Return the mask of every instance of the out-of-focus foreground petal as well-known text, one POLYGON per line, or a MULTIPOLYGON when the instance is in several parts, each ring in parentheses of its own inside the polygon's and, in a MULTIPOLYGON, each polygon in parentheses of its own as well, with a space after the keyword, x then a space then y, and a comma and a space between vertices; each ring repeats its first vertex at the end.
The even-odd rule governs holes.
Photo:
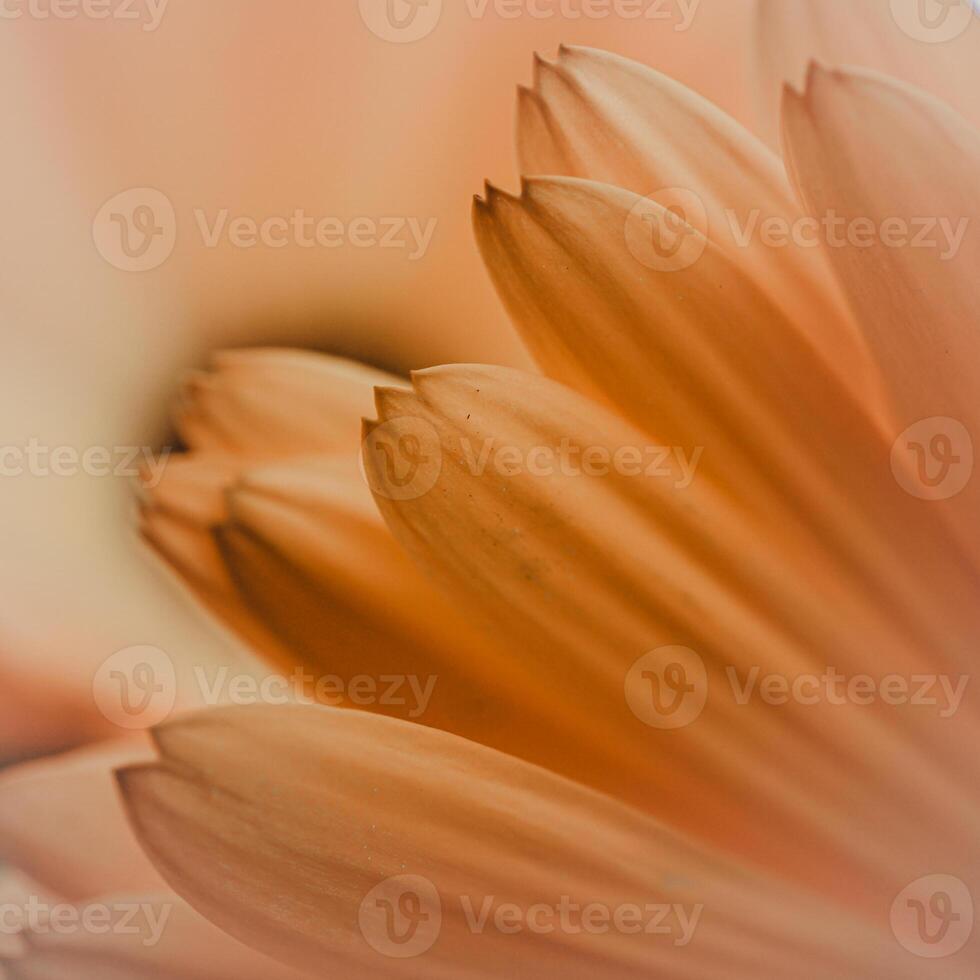
POLYGON ((973 0, 799 0, 756 0, 756 38, 749 55, 757 80, 760 103, 758 130, 774 147, 779 145, 780 100, 784 81, 797 86, 801 85, 810 60, 873 69, 924 88, 956 108, 976 124, 980 124, 980 20, 973 0))
POLYGON ((322 970, 325 963, 349 977, 424 976, 436 978, 627 978, 650 972, 680 977, 796 977, 803 961, 809 978, 861 975, 873 965, 896 977, 912 977, 909 965, 893 956, 873 928, 834 913, 706 853, 627 807, 538 768, 444 733, 378 716, 311 707, 212 710, 157 730, 161 761, 119 774, 134 825, 165 877, 196 907, 234 935, 300 967, 322 970), (671 910, 659 937, 634 928, 533 927, 499 926, 499 905, 538 917, 562 905, 612 911, 655 903, 671 910), (698 920, 684 940, 677 923, 698 920))
MULTIPOLYGON (((803 200, 813 215, 835 214, 842 220, 882 230, 863 246, 832 249, 832 259, 882 369, 891 405, 894 437, 924 420, 946 420, 946 436, 961 468, 972 467, 974 447, 980 445, 980 412, 977 395, 980 378, 980 275, 980 182, 980 132, 936 98, 873 73, 812 67, 804 95, 788 91, 785 107, 785 136, 789 166, 803 200), (885 233, 896 227, 912 231, 894 240, 885 233)), ((976 516, 980 482, 974 475, 951 505, 961 514, 959 530, 977 547, 976 516)))
POLYGON ((0 776, 0 859, 7 867, 0 888, 0 976, 12 980, 287 980, 298 975, 226 936, 169 891, 135 839, 124 814, 112 770, 152 760, 156 756, 146 740, 136 736, 11 769, 0 776), (21 915, 20 929, 14 929, 17 912, 21 915))

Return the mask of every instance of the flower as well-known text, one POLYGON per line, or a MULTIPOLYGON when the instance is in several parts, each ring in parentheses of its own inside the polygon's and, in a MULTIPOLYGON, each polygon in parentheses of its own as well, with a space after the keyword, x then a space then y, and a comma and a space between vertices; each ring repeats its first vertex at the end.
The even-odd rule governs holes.
MULTIPOLYGON (((356 1, 291 0, 289 11, 222 0, 203 5, 175 0, 69 0, 60 7, 43 0, 8 0, 0 36, 0 61, 7 67, 0 104, 4 132, 20 149, 3 160, 3 316, 18 335, 3 359, 4 446, 153 447, 167 440, 166 406, 175 375, 216 348, 260 343, 330 348, 403 369, 456 359, 528 364, 473 250, 465 200, 481 174, 510 172, 510 95, 497 84, 502 64, 520 65, 529 50, 569 37, 651 59, 737 110, 752 103, 733 83, 734 63, 705 72, 703 51, 726 49, 733 31, 747 30, 746 5, 724 0, 703 1, 688 32, 675 32, 677 18, 497 17, 492 4, 444 4, 439 29, 419 44, 394 45, 370 31, 356 1), (235 246, 231 233, 238 220, 290 219, 296 210, 342 221, 415 218, 424 230, 438 222, 423 258, 408 260, 408 248, 235 246), (103 259, 93 244, 93 220, 105 203, 131 188, 152 188, 171 201, 179 228, 173 254, 156 269, 126 274, 103 259)), ((78 717, 90 703, 91 676, 108 653, 151 635, 157 645, 171 650, 212 646, 217 663, 230 660, 188 604, 168 600, 119 514, 129 503, 128 480, 81 474, 69 479, 27 473, 4 481, 4 593, 17 612, 0 636, 0 673, 29 677, 40 698, 56 673, 78 717), (50 616, 52 593, 57 595, 59 616, 50 616)), ((18 731, 17 757, 88 739, 91 723, 45 733, 36 712, 32 726, 18 731)))
POLYGON ((353 407, 376 380, 344 363, 269 352, 219 359, 214 377, 194 383, 183 423, 192 452, 147 499, 146 533, 223 619, 279 658, 323 669, 437 672, 450 696, 418 720, 313 705, 226 707, 169 722, 155 731, 157 761, 124 767, 119 778, 135 830, 165 879, 195 908, 232 935, 301 970, 321 971, 325 961, 350 976, 966 977, 978 963, 970 938, 976 833, 975 707, 966 699, 977 632, 976 482, 971 480, 977 243, 955 221, 975 218, 980 134, 935 97, 866 70, 810 68, 804 92, 786 95, 783 127, 789 183, 770 150, 706 103, 658 74, 603 52, 567 48, 522 97, 520 143, 527 179, 518 197, 490 189, 474 210, 478 241, 502 299, 547 378, 487 365, 441 367, 381 383, 364 437, 366 477, 389 530, 432 584, 401 560, 368 516, 347 449, 329 432, 314 446, 308 422, 336 412, 350 440, 351 411, 320 405, 311 374, 358 378, 343 397, 353 407), (926 248, 899 237, 930 216, 950 236, 926 248), (788 234, 789 245, 754 238, 751 214, 788 234), (944 704, 923 700, 922 679, 950 696, 944 704), (408 650, 389 649, 400 628, 413 638, 408 650), (276 378, 297 408, 284 416, 276 378))

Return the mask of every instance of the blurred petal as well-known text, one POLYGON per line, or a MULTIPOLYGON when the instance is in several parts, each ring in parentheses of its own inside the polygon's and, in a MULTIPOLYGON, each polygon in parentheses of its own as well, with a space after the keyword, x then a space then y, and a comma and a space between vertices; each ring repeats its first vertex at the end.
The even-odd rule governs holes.
POLYGON ((18 868, 47 889, 70 900, 81 900, 99 893, 158 887, 161 881, 132 837, 121 810, 111 771, 117 767, 135 764, 153 756, 144 738, 140 737, 106 743, 5 771, 0 776, 0 859, 18 868))
POLYGON ((9 980, 299 980, 303 975, 243 945, 216 928, 171 893, 143 894, 130 893, 106 896, 59 908, 65 922, 96 921, 97 929, 62 927, 56 930, 43 927, 23 935, 28 945, 23 955, 6 963, 9 980))
POLYGON ((22 667, 0 663, 0 767, 34 757, 66 750, 110 733, 110 725, 98 711, 92 699, 67 688, 36 664, 30 662, 22 667))
POLYGON ((975 123, 980 125, 980 18, 971 15, 970 0, 943 6, 936 0, 782 0, 757 0, 756 25, 757 50, 752 52, 751 65, 756 75, 761 105, 759 130, 774 147, 779 143, 780 101, 784 82, 801 85, 808 65, 814 58, 826 63, 875 69, 921 87, 944 99, 975 123))
POLYGON ((371 411, 374 386, 399 384, 398 378, 349 360, 302 351, 260 349, 222 352, 213 356, 213 371, 193 375, 185 385, 183 400, 177 414, 178 429, 185 443, 193 450, 269 456, 322 452, 356 452, 360 439, 360 419, 371 411))
POLYGON ((431 729, 359 713, 298 708, 220 709, 159 729, 160 764, 122 771, 120 778, 135 826, 164 874, 190 902, 232 934, 299 967, 318 969, 330 961, 350 977, 410 976, 445 977, 634 977, 648 970, 691 979, 719 972, 734 978, 797 976, 800 956, 812 978, 856 974, 873 961, 906 977, 909 970, 888 953, 862 946, 854 925, 742 871, 734 871, 634 811, 538 768, 431 729), (700 922, 689 946, 611 930, 602 934, 560 929, 549 935, 509 935, 490 926, 483 933, 467 925, 467 900, 479 910, 485 896, 525 908, 563 899, 613 909, 628 903, 644 904, 659 901, 701 907, 700 922), (377 885, 403 876, 429 894, 425 913, 438 933, 417 960, 392 955, 379 902, 370 903, 377 885))
MULTIPOLYGON (((980 445, 980 412, 976 394, 980 376, 980 331, 976 315, 980 304, 980 233, 976 227, 980 219, 980 132, 931 96, 871 73, 812 68, 804 96, 790 92, 786 99, 785 134, 789 163, 803 201, 815 216, 833 212, 845 221, 865 221, 882 230, 889 221, 912 231, 899 246, 877 234, 862 248, 849 245, 833 250, 832 258, 884 374, 893 413, 894 436, 923 419, 947 418, 965 427, 974 445, 980 445)), ((974 521, 980 484, 974 476, 956 506, 962 508, 960 528, 977 544, 974 521)))

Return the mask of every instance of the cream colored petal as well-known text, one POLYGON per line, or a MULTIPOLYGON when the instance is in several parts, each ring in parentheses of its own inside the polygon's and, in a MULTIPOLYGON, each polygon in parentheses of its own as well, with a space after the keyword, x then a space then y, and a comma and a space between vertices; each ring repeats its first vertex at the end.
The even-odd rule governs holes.
POLYGON ((613 54, 585 48, 562 48, 557 64, 537 60, 535 89, 521 92, 518 134, 521 169, 525 175, 557 175, 584 178, 617 186, 662 203, 669 198, 688 222, 704 234, 745 271, 747 277, 822 348, 840 359, 850 377, 862 385, 869 370, 850 319, 823 256, 815 249, 771 246, 760 232, 765 222, 784 221, 788 227, 801 216, 778 157, 728 115, 686 87, 646 67, 613 54))
MULTIPOLYGON (((966 437, 950 437, 961 467, 972 466, 963 456, 969 443, 980 446, 980 411, 976 394, 980 378, 980 328, 976 312, 980 306, 980 184, 980 132, 931 96, 872 73, 812 68, 803 96, 790 92, 785 103, 785 135, 789 163, 802 198, 813 214, 835 213, 843 221, 861 221, 883 231, 858 246, 835 248, 832 259, 885 375, 893 412, 892 438, 924 419, 944 418, 966 430, 966 437)), ((953 506, 961 508, 961 529, 977 543, 972 528, 980 482, 974 474, 953 506)))
POLYGON ((299 453, 357 451, 361 417, 370 411, 373 385, 399 384, 395 377, 346 359, 303 351, 258 349, 222 352, 214 356, 212 372, 192 375, 186 382, 176 420, 182 438, 192 449, 264 456, 278 456, 299 453))
POLYGON ((810 977, 861 976, 874 960, 900 976, 912 976, 870 925, 847 920, 698 850, 631 809, 544 771, 462 739, 391 719, 326 708, 220 709, 159 729, 160 764, 123 771, 119 776, 134 824, 165 876, 197 908, 235 936, 300 967, 321 969, 326 961, 348 977, 424 976, 429 977, 611 978, 661 975, 681 978, 797 976, 801 956, 810 977), (602 936, 569 926, 545 935, 468 926, 467 912, 478 917, 485 900, 524 908, 562 902, 611 910, 630 904, 670 903, 700 917, 687 945, 681 946, 676 922, 667 936, 627 935, 612 928, 602 936), (409 927, 399 944, 385 920, 386 899, 410 916, 413 898, 396 892, 400 880, 422 901, 415 929, 409 927), (387 879, 394 893, 375 891, 387 879))
POLYGON ((134 840, 120 808, 112 773, 115 767, 137 764, 153 756, 145 739, 141 736, 107 743, 4 771, 0 777, 0 860, 17 867, 47 889, 74 901, 104 892, 157 887, 161 881, 134 840))
POLYGON ((216 928, 172 893, 139 894, 131 892, 95 897, 76 904, 57 903, 61 924, 56 931, 40 921, 37 928, 24 934, 27 946, 21 956, 6 963, 9 980, 297 980, 304 975, 244 946, 216 928), (95 925, 83 928, 85 921, 95 925))
MULTIPOLYGON (((431 489, 410 499, 376 498, 395 535, 478 621, 489 622, 535 680, 535 687, 559 697, 568 753, 554 768, 656 812, 669 821, 787 872, 794 868, 816 886, 858 902, 868 898, 862 876, 870 872, 887 892, 916 862, 923 799, 941 798, 950 856, 959 855, 973 835, 975 763, 962 740, 976 728, 975 712, 965 707, 962 721, 944 726, 916 711, 790 704, 776 711, 759 700, 739 705, 727 669, 790 677, 836 667, 846 672, 912 671, 967 668, 977 623, 960 598, 930 594, 927 605, 945 604, 931 641, 923 634, 930 622, 912 624, 892 586, 925 592, 920 572, 883 553, 876 577, 862 577, 840 553, 846 543, 833 536, 823 542, 790 527, 779 549, 764 546, 774 532, 768 515, 741 514, 710 480, 685 473, 676 455, 653 455, 650 439, 556 383, 502 369, 472 366, 435 369, 414 375, 416 392, 379 391, 379 420, 389 439, 429 426, 442 469, 431 489), (628 705, 623 690, 646 652, 679 645, 693 649, 703 661, 708 704, 683 730, 666 732, 645 723, 628 705), (598 449, 605 461, 602 473, 588 476, 584 459, 598 449), (614 462, 627 449, 647 464, 640 471, 614 462), (959 636, 946 617, 958 609, 959 636)), ((889 512, 913 503, 893 482, 878 509, 889 512)), ((369 457, 367 466, 376 487, 385 485, 385 468, 369 457)), ((936 571, 963 586, 965 579, 936 561, 936 571)), ((539 746, 530 742, 521 755, 535 760, 539 746)))
POLYGON ((980 120, 980 19, 970 14, 970 0, 943 5, 937 0, 872 0, 863 3, 852 0, 757 0, 755 51, 751 52, 750 70, 755 73, 760 103, 759 130, 773 146, 778 146, 780 109, 783 83, 802 84, 808 64, 814 59, 837 65, 857 66, 878 70, 921 87, 944 99, 978 125, 980 120))

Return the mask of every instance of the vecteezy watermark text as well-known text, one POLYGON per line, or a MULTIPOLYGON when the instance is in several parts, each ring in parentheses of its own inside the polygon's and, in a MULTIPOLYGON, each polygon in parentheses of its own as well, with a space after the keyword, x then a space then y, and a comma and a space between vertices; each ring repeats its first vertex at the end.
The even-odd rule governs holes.
POLYGON ((159 944, 172 912, 172 905, 120 901, 108 904, 95 903, 81 906, 64 903, 52 904, 32 895, 25 902, 0 904, 0 935, 15 936, 26 934, 59 936, 98 935, 141 936, 142 946, 153 947, 159 944))
POLYGON ((583 445, 565 436, 554 444, 527 446, 509 444, 495 438, 477 439, 462 436, 443 443, 436 429, 422 417, 403 417, 389 420, 372 428, 364 439, 362 451, 366 477, 373 491, 388 499, 408 500, 421 498, 435 486, 441 473, 445 457, 452 457, 465 473, 474 478, 490 475, 504 479, 573 477, 596 478, 615 476, 656 480, 676 490, 686 490, 694 483, 705 448, 653 445, 583 445))
MULTIPOLYGON (((198 207, 191 211, 192 224, 202 246, 208 250, 224 246, 242 250, 295 248, 333 250, 343 248, 403 251, 408 261, 415 262, 425 257, 431 247, 439 219, 404 215, 339 217, 308 214, 302 207, 288 213, 258 216, 232 213, 227 207, 212 211, 198 207)), ((155 188, 137 187, 116 194, 103 204, 93 219, 92 230, 93 241, 100 255, 114 267, 127 272, 146 272, 160 267, 173 253, 178 238, 178 216, 174 205, 165 194, 155 188)))
MULTIPOLYGON (((653 22, 671 25, 676 33, 691 29, 702 0, 461 0, 452 0, 452 13, 481 22, 492 16, 504 22, 526 19, 542 21, 561 20, 569 22, 619 20, 653 22)), ((444 12, 444 0, 358 0, 362 19, 370 31, 382 40, 398 44, 412 43, 426 38, 436 30, 444 12)))
POLYGON ((433 947, 449 916, 473 937, 493 933, 505 936, 529 935, 598 936, 613 934, 652 937, 676 947, 687 947, 694 938, 705 907, 701 903, 690 905, 673 902, 628 902, 613 904, 598 901, 588 902, 564 894, 551 901, 524 903, 503 899, 495 895, 457 895, 445 900, 431 879, 416 875, 399 875, 384 880, 369 891, 359 906, 359 926, 364 939, 377 952, 386 957, 402 959, 419 957, 433 947))
POLYGON ((313 217, 300 208, 288 216, 271 216, 260 220, 246 215, 231 217, 228 209, 219 210, 210 218, 204 209, 194 209, 194 218, 205 248, 216 248, 223 240, 236 248, 249 249, 261 246, 273 249, 285 248, 290 245, 306 249, 318 248, 333 249, 348 246, 359 249, 375 248, 408 250, 408 261, 416 261, 424 257, 430 246, 438 223, 435 217, 423 221, 416 217, 391 216, 385 217, 357 217, 349 221, 334 217, 313 217))
POLYGON ((35 20, 108 20, 140 23, 142 31, 147 33, 156 31, 162 22, 169 0, 0 0, 0 19, 19 20, 25 17, 35 20))
POLYGON ((760 666, 724 665, 723 678, 717 676, 713 685, 704 660, 697 652, 687 647, 674 645, 661 647, 644 654, 631 665, 624 678, 624 691, 627 704, 634 715, 647 726, 660 729, 682 729, 696 722, 710 702, 729 701, 739 707, 759 703, 775 708, 797 706, 808 709, 819 706, 834 708, 884 706, 888 708, 914 708, 935 713, 941 719, 953 718, 962 705, 971 677, 931 673, 905 675, 892 673, 877 677, 867 674, 848 674, 831 665, 817 673, 786 674, 767 671, 760 666))
POLYGON ((408 718, 417 719, 427 711, 438 682, 438 675, 381 674, 377 675, 359 674, 346 678, 339 675, 314 675, 299 667, 289 675, 270 675, 260 678, 250 674, 233 674, 226 665, 209 670, 195 666, 194 675, 204 703, 209 706, 227 703, 243 706, 258 704, 284 705, 297 703, 338 706, 348 704, 360 707, 381 707, 404 708, 408 718))
POLYGON ((954 678, 937 674, 916 674, 908 676, 891 674, 876 678, 866 674, 848 675, 831 666, 819 674, 800 674, 791 678, 780 674, 764 673, 758 665, 742 672, 730 665, 725 671, 736 703, 745 706, 755 698, 773 707, 794 703, 806 706, 825 704, 832 706, 856 705, 869 706, 878 703, 893 707, 906 706, 934 708, 940 718, 950 718, 958 712, 970 680, 968 674, 954 678))
POLYGON ((792 221, 784 216, 765 216, 756 208, 743 217, 733 209, 725 211, 732 239, 737 246, 747 249, 755 240, 770 248, 800 247, 813 249, 824 246, 834 249, 851 248, 868 249, 878 246, 896 249, 929 249, 937 252, 941 261, 953 260, 959 253, 970 227, 970 217, 889 217, 879 221, 866 217, 847 217, 831 209, 820 217, 804 216, 792 221))
POLYGON ((143 477, 144 485, 151 489, 157 486, 162 478, 170 453, 169 449, 158 451, 146 446, 93 446, 80 450, 75 446, 62 445, 53 447, 43 444, 37 438, 31 438, 25 444, 0 446, 0 477, 39 476, 71 477, 80 474, 97 477, 143 477))

